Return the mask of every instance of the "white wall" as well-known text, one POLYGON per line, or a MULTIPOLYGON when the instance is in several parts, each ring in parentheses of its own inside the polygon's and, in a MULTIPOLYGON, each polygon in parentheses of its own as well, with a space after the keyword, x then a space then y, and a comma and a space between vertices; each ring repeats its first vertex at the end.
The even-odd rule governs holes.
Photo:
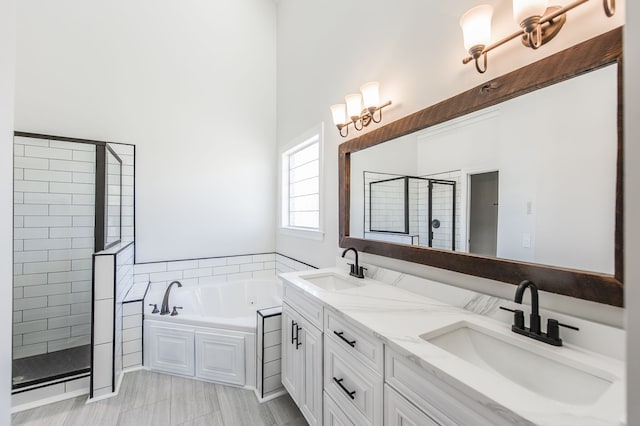
MULTIPOLYGON (((371 0, 363 8, 360 2, 293 0, 279 0, 278 5, 277 141, 281 145, 320 120, 331 123, 329 105, 340 102, 345 94, 356 91, 361 84, 370 80, 380 80, 382 100, 392 99, 394 105, 384 113, 386 123, 433 104, 493 78, 624 24, 624 2, 618 2, 618 11, 614 18, 606 19, 600 2, 590 2, 571 12, 563 31, 553 41, 536 51, 523 48, 517 41, 503 46, 490 54, 488 72, 481 75, 475 72, 473 65, 462 65, 461 60, 465 55, 458 21, 462 14, 478 2, 470 0, 440 3, 437 7, 422 0, 402 0, 395 2, 371 0)), ((277 251, 319 266, 334 265, 338 244, 338 223, 337 145, 344 141, 328 124, 325 139, 326 202, 325 207, 326 236, 322 243, 277 234, 277 251)), ((485 280, 364 254, 363 259, 380 263, 387 267, 403 270, 504 297, 513 297, 513 288, 485 280)), ((542 302, 549 308, 620 325, 623 310, 554 295, 542 295, 542 302)), ((511 32, 518 26, 512 20, 511 1, 498 0, 491 2, 497 7, 493 22, 495 39, 511 32)))
POLYGON ((627 376, 628 388, 627 401, 628 413, 627 424, 632 425, 640 424, 640 358, 640 305, 640 265, 638 261, 640 254, 640 198, 638 187, 640 183, 640 170, 637 165, 640 158, 640 123, 637 119, 640 115, 640 86, 637 77, 640 73, 640 51, 635 44, 640 40, 640 4, 630 0, 624 37, 624 45, 634 47, 625 49, 624 67, 625 111, 625 213, 625 286, 627 343, 627 376))
MULTIPOLYGON (((0 1, 0 305, 0 341, 6 347, 11 340, 12 302, 12 209, 13 189, 12 185, 13 161, 14 80, 15 74, 15 0, 0 1)), ((11 389, 11 351, 3 350, 0 354, 0 425, 10 425, 11 389)))
POLYGON ((166 0, 88 2, 80 0, 45 1, 35 0, 18 4, 18 44, 15 129, 25 131, 136 144, 136 214, 137 262, 274 251, 276 165, 275 122, 275 5, 272 0, 190 0, 177 2, 166 0))

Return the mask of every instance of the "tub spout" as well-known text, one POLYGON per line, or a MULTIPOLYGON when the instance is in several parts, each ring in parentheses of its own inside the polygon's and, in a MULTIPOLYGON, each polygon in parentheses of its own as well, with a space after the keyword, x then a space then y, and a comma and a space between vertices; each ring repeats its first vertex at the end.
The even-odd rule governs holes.
POLYGON ((165 292, 161 308, 160 315, 165 315, 170 314, 169 303, 169 297, 171 289, 174 284, 177 284, 178 287, 182 287, 182 284, 178 281, 174 281, 170 283, 165 292))

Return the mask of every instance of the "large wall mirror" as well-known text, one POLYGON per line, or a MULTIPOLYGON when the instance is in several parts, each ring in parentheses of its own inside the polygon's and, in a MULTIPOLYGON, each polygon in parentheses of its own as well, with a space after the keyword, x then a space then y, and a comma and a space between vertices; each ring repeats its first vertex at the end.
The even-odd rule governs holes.
POLYGON ((515 284, 526 278, 535 281, 542 290, 618 306, 623 306, 622 274, 621 65, 621 29, 617 29, 501 77, 339 146, 340 170, 340 246, 352 246, 364 251, 515 284))

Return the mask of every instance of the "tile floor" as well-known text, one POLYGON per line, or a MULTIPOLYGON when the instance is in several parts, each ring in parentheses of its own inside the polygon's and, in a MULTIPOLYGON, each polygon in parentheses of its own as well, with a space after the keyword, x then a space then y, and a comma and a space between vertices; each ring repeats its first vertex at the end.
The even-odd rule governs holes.
POLYGON ((260 404, 252 391, 156 373, 144 370, 140 370, 125 374, 118 396, 85 405, 86 396, 79 397, 18 413, 12 415, 12 425, 45 426, 216 426, 307 426, 306 422, 295 404, 288 395, 260 404))

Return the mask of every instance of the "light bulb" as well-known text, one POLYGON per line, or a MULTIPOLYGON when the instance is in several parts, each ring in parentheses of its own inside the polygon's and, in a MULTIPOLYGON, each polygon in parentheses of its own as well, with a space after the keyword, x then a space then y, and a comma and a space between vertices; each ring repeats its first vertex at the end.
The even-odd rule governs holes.
POLYGON ((346 115, 346 104, 335 104, 330 107, 334 123, 337 127, 345 124, 347 120, 346 115))
POLYGON ((379 96, 379 83, 374 81, 363 84, 360 88, 362 95, 365 109, 374 108, 378 107, 380 103, 379 96))
POLYGON ((493 7, 489 5, 481 5, 473 8, 466 12, 460 19, 460 23, 463 33, 464 46, 467 51, 470 51, 473 47, 480 46, 484 47, 490 44, 491 38, 491 22, 493 11, 493 7))
POLYGON ((353 94, 345 95, 345 99, 347 107, 347 112, 348 116, 352 118, 361 116, 362 110, 362 95, 358 93, 353 94))

